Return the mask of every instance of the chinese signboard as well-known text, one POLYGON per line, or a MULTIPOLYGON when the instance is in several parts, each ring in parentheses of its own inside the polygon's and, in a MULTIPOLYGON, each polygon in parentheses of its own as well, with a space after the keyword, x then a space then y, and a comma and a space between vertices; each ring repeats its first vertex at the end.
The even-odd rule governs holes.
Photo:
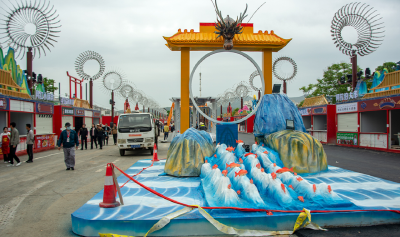
POLYGON ((358 134, 356 133, 337 133, 337 144, 354 145, 358 145, 358 134))
POLYGON ((302 116, 309 115, 311 114, 311 109, 309 108, 305 108, 303 109, 299 109, 299 111, 302 116))
POLYGON ((0 110, 8 110, 9 108, 8 103, 8 99, 6 98, 0 98, 0 110))
POLYGON ((53 106, 52 104, 40 103, 36 103, 36 113, 42 113, 53 114, 53 106))
POLYGON ((100 117, 101 114, 100 111, 93 111, 93 117, 100 117))
POLYGON ((360 110, 361 111, 380 110, 385 109, 400 108, 400 97, 391 97, 389 98, 379 99, 363 101, 358 102, 360 110))
POLYGON ((320 107, 312 108, 312 114, 326 114, 327 107, 325 105, 324 107, 320 107))
POLYGON ((84 116, 85 114, 85 110, 83 109, 75 109, 75 116, 84 116))
POLYGON ((36 91, 35 96, 36 99, 46 100, 50 101, 54 101, 54 95, 52 93, 48 93, 39 91, 36 91))
POLYGON ((35 143, 35 148, 38 149, 42 148, 53 147, 55 146, 54 141, 54 135, 39 135, 35 136, 35 138, 36 142, 35 143))
POLYGON ((357 102, 353 103, 341 104, 337 104, 336 107, 336 112, 339 113, 356 112, 357 112, 357 102))
POLYGON ((61 97, 60 99, 60 103, 63 105, 68 105, 73 106, 74 104, 74 99, 67 98, 61 97))
POLYGON ((62 108, 62 115, 74 115, 74 109, 72 108, 64 108, 66 107, 62 108))
POLYGON ((336 102, 349 101, 347 100, 357 99, 358 97, 358 91, 354 91, 354 92, 345 93, 341 94, 336 94, 336 102))

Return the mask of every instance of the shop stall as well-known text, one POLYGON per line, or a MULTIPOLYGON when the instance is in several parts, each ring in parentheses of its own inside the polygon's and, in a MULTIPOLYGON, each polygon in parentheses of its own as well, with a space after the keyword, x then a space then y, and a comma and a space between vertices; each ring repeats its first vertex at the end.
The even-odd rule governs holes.
POLYGON ((53 132, 54 127, 53 124, 54 106, 52 103, 40 102, 36 102, 35 119, 35 131, 34 129, 35 136, 35 140, 34 151, 41 151, 51 149, 55 147, 56 140, 57 138, 53 132))
POLYGON ((360 116, 360 146, 365 147, 370 147, 380 149, 388 149, 398 151, 400 151, 399 141, 400 125, 400 96, 393 96, 391 97, 381 98, 359 101, 358 105, 360 116))
MULTIPOLYGON (((238 124, 238 131, 242 133, 253 133, 254 125, 254 121, 255 115, 253 115, 246 120, 238 124)), ((234 120, 236 121, 245 117, 247 114, 243 115, 238 115, 234 116, 234 120)))
POLYGON ((303 107, 298 110, 302 116, 304 125, 306 129, 311 135, 322 143, 335 144, 336 142, 336 105, 332 105, 327 102, 325 96, 317 96, 319 97, 306 98, 303 104, 303 107))

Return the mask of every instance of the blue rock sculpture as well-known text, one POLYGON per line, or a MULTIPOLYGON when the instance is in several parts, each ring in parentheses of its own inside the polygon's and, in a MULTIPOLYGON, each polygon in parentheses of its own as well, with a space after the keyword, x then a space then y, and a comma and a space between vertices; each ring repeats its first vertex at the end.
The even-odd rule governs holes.
POLYGON ((267 94, 262 97, 261 103, 257 111, 254 122, 254 136, 262 136, 276 132, 286 129, 286 119, 294 120, 295 130, 306 132, 303 122, 302 118, 295 104, 284 94, 267 94))
POLYGON ((193 128, 190 128, 182 134, 178 134, 172 141, 168 150, 166 162, 164 172, 169 175, 180 177, 189 176, 199 176, 201 172, 201 167, 204 162, 204 157, 211 156, 214 152, 213 143, 211 137, 207 132, 203 131, 199 131, 193 128))

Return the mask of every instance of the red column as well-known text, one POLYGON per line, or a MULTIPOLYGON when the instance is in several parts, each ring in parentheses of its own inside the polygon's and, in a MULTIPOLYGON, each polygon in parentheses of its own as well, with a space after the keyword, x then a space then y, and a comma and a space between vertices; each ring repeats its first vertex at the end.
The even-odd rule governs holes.
POLYGON ((283 93, 286 94, 287 94, 287 90, 286 85, 287 87, 286 82, 286 80, 284 80, 283 83, 283 93))
POLYGON ((93 108, 93 81, 94 80, 90 79, 90 107, 93 108))
POLYGON ((32 91, 33 87, 32 72, 33 57, 32 52, 32 48, 30 47, 28 48, 27 57, 27 69, 28 75, 31 79, 32 80, 28 80, 28 87, 31 91, 31 93, 33 93, 32 91))
POLYGON ((355 90, 357 82, 357 54, 353 51, 351 60, 352 66, 352 83, 353 91, 355 90))

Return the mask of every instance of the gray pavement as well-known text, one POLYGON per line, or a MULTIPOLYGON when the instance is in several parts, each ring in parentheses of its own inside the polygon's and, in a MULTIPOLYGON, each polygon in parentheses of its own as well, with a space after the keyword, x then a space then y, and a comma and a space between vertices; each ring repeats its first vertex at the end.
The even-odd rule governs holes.
MULTIPOLYGON (((151 158, 149 151, 142 151, 137 154, 128 151, 125 156, 121 157, 116 146, 110 144, 102 149, 76 151, 76 165, 74 171, 66 171, 62 151, 52 150, 34 154, 34 163, 25 163, 27 155, 18 157, 24 162, 18 167, 7 167, 5 163, 0 163, 0 236, 9 237, 21 237, 25 236, 34 237, 53 237, 76 236, 71 229, 71 214, 85 203, 103 188, 106 164, 112 162, 122 169, 125 170, 138 160, 151 158)), ((165 158, 167 150, 169 144, 159 143, 158 158, 165 158)))

